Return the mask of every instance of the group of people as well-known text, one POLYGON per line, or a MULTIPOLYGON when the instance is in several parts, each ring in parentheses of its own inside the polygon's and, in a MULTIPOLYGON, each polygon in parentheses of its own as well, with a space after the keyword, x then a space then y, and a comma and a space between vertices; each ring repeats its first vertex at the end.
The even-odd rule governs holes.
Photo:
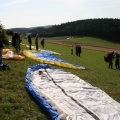
MULTIPOLYGON (((3 42, 2 37, 3 33, 1 29, 0 31, 0 71, 2 69, 3 70, 10 69, 8 65, 4 64, 2 58, 2 53, 4 45, 3 42)), ((19 53, 20 49, 20 45, 21 41, 20 37, 20 33, 14 33, 12 37, 12 43, 11 43, 14 48, 15 48, 17 53, 19 53)))
POLYGON ((109 66, 108 67, 112 69, 113 69, 113 61, 115 58, 115 65, 116 69, 120 69, 120 64, 119 60, 120 58, 120 54, 119 54, 115 51, 114 51, 110 53, 108 57, 109 57, 109 66))
MULTIPOLYGON (((108 61, 106 62, 109 62, 109 66, 108 67, 112 69, 113 69, 113 60, 115 60, 115 68, 120 70, 120 53, 119 55, 116 51, 112 51, 114 52, 109 53, 107 57, 108 57, 108 61)), ((79 56, 80 58, 81 51, 82 53, 81 46, 76 44, 75 45, 75 50, 76 56, 79 56)), ((71 55, 73 55, 74 51, 74 45, 72 45, 71 48, 71 55)))
MULTIPOLYGON (((11 44, 15 49, 18 54, 19 54, 21 47, 20 49, 20 44, 22 41, 20 35, 20 33, 16 32, 14 32, 12 36, 12 39, 11 44)), ((4 46, 2 38, 2 34, 3 34, 2 30, 0 30, 0 67, 4 65, 4 66, 7 67, 9 66, 6 66, 5 65, 4 63, 3 65, 2 55, 2 51, 4 46)), ((32 35, 28 35, 29 49, 31 50, 32 41, 31 36, 32 35)), ((38 50, 38 36, 39 38, 38 33, 35 38, 35 42, 36 50, 38 50)), ((44 39, 42 39, 40 43, 41 43, 41 44, 44 49, 44 39)))
MULTIPOLYGON (((119 60, 120 58, 120 54, 118 54, 118 53, 114 51, 112 52, 109 54, 108 53, 108 57, 109 61, 108 59, 109 65, 108 67, 112 69, 113 69, 113 61, 115 58, 115 65, 116 69, 120 69, 120 64, 119 60)), ((20 45, 21 41, 22 41, 20 37, 20 33, 14 33, 12 37, 12 45, 16 50, 16 52, 19 52, 20 50, 20 45)), ((0 66, 2 63, 2 56, 3 42, 1 38, 2 34, 2 32, 0 29, 0 66)), ((81 51, 82 53, 81 46, 76 44, 75 45, 75 50, 76 56, 79 56, 80 58, 81 51)), ((39 39, 38 33, 35 38, 35 43, 36 49, 37 51, 39 49, 38 44, 38 40, 39 42, 38 37, 39 39)), ((31 50, 32 41, 31 36, 31 34, 29 34, 28 37, 29 49, 31 50)), ((44 43, 45 45, 44 40, 43 38, 40 42, 41 45, 44 49, 44 43)), ((71 50, 71 55, 73 55, 74 51, 74 45, 72 45, 71 50)))
MULTIPOLYGON (((35 38, 35 42, 36 50, 40 49, 39 48, 38 45, 39 47, 38 43, 39 45, 38 40, 39 42, 38 38, 39 40, 39 35, 37 34, 35 38)), ((31 34, 29 34, 28 37, 29 49, 31 50, 32 41, 31 36, 31 34)), ((42 47, 44 48, 44 39, 42 39, 41 42, 42 47)))
MULTIPOLYGON (((12 41, 12 46, 17 50, 15 51, 19 53, 20 49, 20 45, 21 41, 22 41, 20 37, 20 33, 15 32, 14 34, 13 32, 12 41)), ((39 35, 37 34, 35 38, 35 42, 36 50, 40 49, 39 48, 38 45, 38 41, 39 35)), ((31 34, 29 34, 28 37, 29 49, 31 50, 32 41, 31 36, 31 34)), ((44 39, 42 39, 41 44, 44 49, 44 39)))
MULTIPOLYGON (((76 44, 75 46, 75 50, 76 56, 79 56, 80 57, 82 50, 81 51, 81 46, 76 44)), ((72 44, 71 51, 71 55, 73 55, 74 47, 72 44)))

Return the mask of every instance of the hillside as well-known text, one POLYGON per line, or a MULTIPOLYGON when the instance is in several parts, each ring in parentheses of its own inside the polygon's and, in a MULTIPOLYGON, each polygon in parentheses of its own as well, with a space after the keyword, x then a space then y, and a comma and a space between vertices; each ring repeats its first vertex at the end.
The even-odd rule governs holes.
POLYGON ((66 23, 59 25, 55 25, 47 29, 43 28, 37 28, 30 30, 30 31, 35 38, 36 33, 37 34, 38 34, 42 37, 48 37, 65 36, 77 36, 82 37, 86 36, 98 38, 105 39, 109 41, 120 43, 120 35, 119 37, 120 31, 120 19, 110 19, 107 18, 103 19, 92 19, 80 20, 66 23))
POLYGON ((77 36, 82 37, 86 36, 98 38, 105 39, 109 41, 120 43, 120 19, 105 18, 101 19, 92 19, 80 20, 66 23, 59 25, 43 26, 39 27, 25 28, 16 28, 10 29, 15 32, 19 32, 24 35, 26 35, 27 32, 32 33, 32 37, 35 37, 37 33, 38 34, 42 37, 48 37, 65 36, 77 36))
POLYGON ((27 28, 14 28, 8 29, 14 32, 19 32, 23 35, 27 35, 25 34, 28 33, 30 30, 38 28, 49 28, 53 25, 49 25, 45 26, 40 26, 27 28))
POLYGON ((19 32, 24 35, 33 28, 12 28, 8 30, 12 30, 14 32, 19 32))

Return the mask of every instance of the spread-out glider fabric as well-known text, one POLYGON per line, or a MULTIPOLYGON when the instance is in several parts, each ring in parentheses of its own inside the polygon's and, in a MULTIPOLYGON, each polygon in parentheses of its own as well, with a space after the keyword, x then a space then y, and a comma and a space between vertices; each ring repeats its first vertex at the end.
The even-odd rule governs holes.
MULTIPOLYGON (((63 55, 61 54, 60 53, 49 50, 45 50, 39 47, 40 48, 36 51, 43 52, 47 52, 52 54, 63 55)), ((32 50, 36 50, 36 47, 35 46, 31 46, 32 50)), ((29 47, 29 45, 23 44, 21 42, 21 45, 25 45, 28 49, 29 47)))
POLYGON ((10 51, 15 51, 12 49, 3 49, 2 52, 3 55, 10 51))
POLYGON ((26 86, 27 88, 34 97, 37 102, 46 110, 49 112, 53 120, 104 120, 120 120, 120 104, 114 100, 102 90, 96 87, 94 87, 90 84, 81 79, 75 75, 70 73, 71 72, 66 72, 61 69, 56 69, 47 64, 37 64, 39 65, 32 66, 27 69, 26 80, 26 86))
POLYGON ((3 53, 2 58, 7 59, 21 60, 24 60, 25 58, 25 57, 21 55, 17 55, 14 51, 15 50, 7 49, 3 49, 3 53))
POLYGON ((66 61, 59 58, 48 52, 40 52, 33 50, 24 50, 23 52, 25 56, 37 61, 41 63, 44 63, 53 65, 57 66, 70 68, 75 69, 86 70, 87 68, 77 65, 69 63, 70 62, 66 62, 66 61))

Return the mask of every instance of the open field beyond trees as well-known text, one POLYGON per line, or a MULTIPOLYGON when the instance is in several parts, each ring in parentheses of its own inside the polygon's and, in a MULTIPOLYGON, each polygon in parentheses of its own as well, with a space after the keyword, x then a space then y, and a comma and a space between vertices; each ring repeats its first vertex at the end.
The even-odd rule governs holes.
MULTIPOLYGON (((74 55, 71 55, 71 51, 70 50, 71 42, 74 44, 80 42, 81 46, 84 44, 88 44, 96 46, 100 46, 104 47, 111 48, 111 51, 116 49, 116 51, 120 49, 120 44, 116 43, 111 43, 103 40, 101 41, 97 39, 89 38, 74 38, 66 39, 66 37, 59 37, 57 38, 45 38, 45 48, 43 49, 50 50, 64 54, 63 56, 57 55, 57 57, 61 58, 69 62, 77 64, 88 68, 88 70, 77 70, 65 68, 62 68, 63 70, 68 71, 80 77, 80 78, 96 87, 98 87, 104 91, 114 99, 120 103, 120 70, 116 70, 114 65, 113 69, 109 69, 108 66, 108 62, 107 64, 104 60, 104 56, 107 52, 106 51, 102 51, 89 49, 82 47, 82 53, 80 58, 76 56, 74 50, 74 55), (52 42, 57 40, 62 42, 63 43, 70 43, 70 46, 69 45, 53 43, 52 42)), ((36 61, 34 61, 28 58, 24 58, 26 59, 22 61, 10 60, 4 60, 4 63, 9 65, 10 66, 10 70, 2 71, 0 71, 0 119, 3 120, 51 120, 50 116, 36 103, 31 95, 27 92, 25 84, 25 79, 27 68, 34 65, 39 64, 41 64, 36 61)), ((22 39, 22 43, 26 44, 27 46, 28 42, 27 39, 22 39)), ((21 45, 21 49, 22 51, 28 49, 26 46, 21 45)), ((33 41, 32 45, 36 45, 34 43, 34 39, 33 37, 33 41)), ((39 42, 39 47, 41 47, 40 43, 39 42)), ((38 39, 42 41, 42 38, 38 39)), ((13 46, 9 46, 10 49, 13 46)))

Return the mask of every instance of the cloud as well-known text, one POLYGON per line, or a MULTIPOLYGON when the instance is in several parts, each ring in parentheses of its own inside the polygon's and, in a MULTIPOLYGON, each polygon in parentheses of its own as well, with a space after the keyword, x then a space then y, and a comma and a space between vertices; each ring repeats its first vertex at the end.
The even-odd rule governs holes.
POLYGON ((119 6, 120 8, 120 1, 118 0, 105 0, 97 1, 91 0, 91 3, 89 5, 96 7, 99 7, 106 8, 104 7, 109 8, 114 8, 119 6))
POLYGON ((52 3, 53 5, 57 5, 57 6, 61 5, 62 8, 64 5, 64 7, 73 8, 81 6, 81 5, 85 3, 83 2, 87 0, 45 0, 47 4, 48 3, 52 3))
POLYGON ((85 0, 72 0, 73 4, 78 5, 84 4, 85 2, 85 0))
POLYGON ((79 7, 83 5, 85 2, 84 1, 86 0, 66 0, 66 5, 71 8, 79 7))
POLYGON ((29 0, 14 0, 10 1, 12 0, 6 0, 8 1, 3 3, 2 2, 1 7, 11 7, 22 4, 23 3, 31 1, 29 0))

